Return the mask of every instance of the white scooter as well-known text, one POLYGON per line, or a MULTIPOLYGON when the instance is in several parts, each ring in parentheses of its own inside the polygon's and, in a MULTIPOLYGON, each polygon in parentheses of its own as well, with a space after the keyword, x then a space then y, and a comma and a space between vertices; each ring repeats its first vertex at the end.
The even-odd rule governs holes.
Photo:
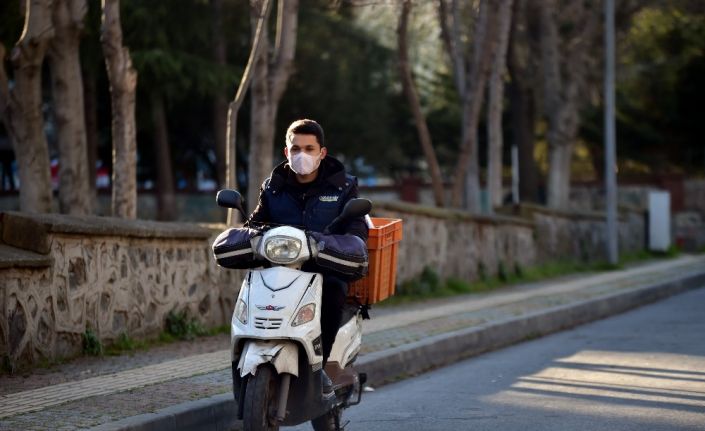
MULTIPOLYGON (((342 321, 325 370, 333 382, 334 396, 323 396, 321 388, 322 352, 320 320, 322 289, 322 274, 300 271, 301 265, 318 254, 314 243, 310 244, 304 230, 289 226, 273 227, 253 240, 252 248, 257 255, 271 262, 271 267, 249 270, 241 287, 231 322, 231 352, 234 395, 238 409, 238 418, 242 419, 245 431, 278 430, 280 425, 289 426, 311 420, 315 431, 342 430, 341 417, 343 409, 359 403, 366 375, 355 370, 352 366, 361 346, 361 323, 363 310, 358 306, 346 305, 342 321)), ((371 203, 364 199, 352 199, 332 225, 346 219, 363 216, 370 212, 371 203)), ((235 190, 223 190, 218 193, 217 200, 219 206, 237 209, 245 216, 240 195, 235 190)))

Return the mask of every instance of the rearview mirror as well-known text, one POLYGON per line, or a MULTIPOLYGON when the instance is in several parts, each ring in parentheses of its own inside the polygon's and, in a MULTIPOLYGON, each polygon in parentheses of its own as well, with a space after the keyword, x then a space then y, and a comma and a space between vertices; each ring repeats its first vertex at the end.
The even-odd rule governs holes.
POLYGON ((346 220, 367 215, 372 210, 372 204, 370 200, 361 198, 353 198, 346 203, 340 215, 333 220, 324 230, 323 234, 329 234, 333 227, 339 223, 346 220))
POLYGON ((230 189, 223 189, 218 192, 216 197, 216 201, 219 206, 227 208, 237 209, 242 215, 243 219, 247 219, 243 206, 243 200, 241 195, 238 191, 230 189))
POLYGON ((361 198, 353 198, 347 202, 338 218, 343 219, 347 219, 352 218, 361 217, 369 213, 372 208, 372 204, 370 200, 361 198))

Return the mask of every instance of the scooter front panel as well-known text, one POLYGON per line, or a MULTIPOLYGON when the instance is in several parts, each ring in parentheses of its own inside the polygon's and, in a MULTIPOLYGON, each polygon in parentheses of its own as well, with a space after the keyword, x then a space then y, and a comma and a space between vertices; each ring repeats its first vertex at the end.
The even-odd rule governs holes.
POLYGON ((252 271, 244 281, 239 298, 247 303, 247 323, 242 322, 233 315, 231 330, 231 350, 233 357, 238 354, 236 350, 240 339, 246 338, 259 339, 287 339, 298 341, 304 348, 311 364, 321 363, 322 356, 313 345, 316 338, 320 337, 320 319, 322 284, 322 277, 318 274, 305 272, 283 267, 274 267, 266 269, 252 271), (315 312, 311 320, 297 326, 291 326, 299 309, 308 304, 314 304, 315 312))

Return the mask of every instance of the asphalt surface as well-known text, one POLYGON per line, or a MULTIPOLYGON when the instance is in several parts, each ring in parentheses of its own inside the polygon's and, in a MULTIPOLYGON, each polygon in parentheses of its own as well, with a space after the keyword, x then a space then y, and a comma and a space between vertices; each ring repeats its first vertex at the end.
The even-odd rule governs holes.
MULTIPOLYGON (((350 421, 346 431, 480 430, 603 430, 618 431, 705 430, 705 286, 652 305, 595 323, 477 357, 366 393, 361 404, 346 411, 343 418, 350 421)), ((311 430, 307 424, 287 429, 311 430)))

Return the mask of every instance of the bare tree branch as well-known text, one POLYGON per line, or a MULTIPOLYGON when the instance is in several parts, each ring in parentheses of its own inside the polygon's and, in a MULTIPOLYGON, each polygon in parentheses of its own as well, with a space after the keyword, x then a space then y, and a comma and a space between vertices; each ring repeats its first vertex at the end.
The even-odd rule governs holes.
POLYGON ((294 57, 297 39, 296 36, 298 25, 298 0, 280 0, 275 44, 273 61, 270 67, 272 74, 270 79, 271 91, 271 98, 278 103, 286 87, 287 81, 293 69, 294 57))
POLYGON ((234 108, 239 109, 243 102, 253 76, 253 66, 261 50, 262 42, 262 38, 266 29, 265 27, 271 11, 271 0, 264 0, 264 4, 257 23, 253 44, 244 73, 243 74, 234 99, 231 103, 231 109, 234 103, 234 108))
MULTIPOLYGON (((273 51, 274 55, 270 56, 268 51, 262 51, 254 65, 254 74, 251 97, 250 157, 249 170, 248 199, 254 200, 258 195, 259 187, 271 171, 273 164, 273 154, 277 109, 282 96, 291 75, 297 34, 299 0, 280 0, 278 24, 275 39, 277 46, 273 51)), ((268 39, 265 33, 264 40, 269 47, 268 39)))
POLYGON ((463 111, 463 131, 460 152, 454 173, 454 181, 452 193, 452 204, 456 207, 462 207, 463 193, 464 189, 467 197, 467 208, 472 212, 478 212, 480 208, 479 196, 480 192, 479 181, 479 166, 477 146, 477 130, 480 112, 484 98, 484 91, 489 71, 490 58, 495 43, 496 35, 487 31, 488 28, 493 28, 496 13, 494 5, 489 5, 489 0, 481 1, 475 28, 473 44, 472 64, 466 74, 466 93, 462 95, 463 111), (467 175, 467 185, 465 181, 467 175))
POLYGON ((544 80, 544 102, 549 113, 556 112, 559 105, 563 89, 560 64, 559 39, 556 20, 554 14, 557 6, 555 0, 545 0, 540 2, 540 11, 542 32, 541 43, 541 52, 544 80))
POLYGON ((457 0, 452 0, 451 10, 448 10, 447 0, 439 0, 438 13, 442 39, 446 49, 449 54, 454 71, 453 75, 456 88, 459 94, 464 95, 466 92, 466 83, 465 79, 466 73, 466 60, 464 51, 460 40, 459 21, 457 0))
POLYGON ((431 176, 435 203, 439 207, 443 207, 445 201, 441 175, 440 170, 425 117, 422 112, 418 95, 416 90, 408 57, 407 31, 409 18, 412 6, 411 0, 405 0, 402 5, 402 9, 400 15, 397 28, 398 56, 400 73, 402 80, 403 89, 414 117, 424 155, 428 163, 431 176))
MULTIPOLYGON (((271 0, 265 0, 258 18, 252 46, 246 67, 233 100, 229 105, 228 112, 226 146, 226 151, 227 163, 226 168, 227 188, 236 189, 236 154, 237 118, 239 110, 244 100, 253 78, 255 63, 260 56, 266 31, 266 26, 271 10, 271 0)), ((233 225, 236 221, 237 215, 232 209, 228 209, 227 225, 233 225)))
POLYGON ((498 40, 494 55, 489 83, 489 99, 487 112, 488 118, 488 168, 487 179, 490 207, 492 213, 493 207, 502 205, 502 149, 503 145, 502 126, 502 120, 504 93, 504 79, 506 68, 507 51, 512 18, 512 6, 513 0, 501 0, 498 13, 498 40))

